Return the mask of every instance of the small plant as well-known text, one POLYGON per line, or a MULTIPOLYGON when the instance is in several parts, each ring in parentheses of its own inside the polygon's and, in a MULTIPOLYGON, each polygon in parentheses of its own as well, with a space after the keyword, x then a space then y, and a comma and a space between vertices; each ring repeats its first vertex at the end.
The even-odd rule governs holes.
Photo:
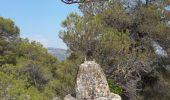
POLYGON ((121 94, 123 91, 122 87, 115 83, 112 79, 109 78, 107 79, 110 90, 112 93, 121 94))

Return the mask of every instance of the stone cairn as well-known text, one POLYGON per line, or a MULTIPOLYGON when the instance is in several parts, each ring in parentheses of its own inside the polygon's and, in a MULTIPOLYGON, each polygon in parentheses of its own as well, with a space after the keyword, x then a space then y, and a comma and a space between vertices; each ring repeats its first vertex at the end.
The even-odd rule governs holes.
POLYGON ((109 88, 104 72, 103 73, 102 69, 99 64, 98 64, 94 61, 85 61, 79 68, 78 74, 77 77, 75 89, 76 91, 76 96, 74 97, 70 95, 72 94, 67 95, 64 99, 65 100, 121 100, 121 97, 118 95, 110 92, 109 88))

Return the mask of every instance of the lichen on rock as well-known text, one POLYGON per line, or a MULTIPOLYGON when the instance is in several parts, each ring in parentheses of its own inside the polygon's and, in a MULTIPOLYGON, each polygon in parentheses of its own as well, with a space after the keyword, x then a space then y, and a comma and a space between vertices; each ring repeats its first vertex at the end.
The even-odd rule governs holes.
POLYGON ((102 69, 99 64, 98 64, 94 61, 85 61, 84 63, 80 65, 79 70, 77 76, 75 89, 76 93, 76 97, 71 97, 71 95, 67 95, 64 99, 65 100, 121 100, 121 97, 119 95, 112 93, 110 93, 109 87, 104 73, 102 69))
POLYGON ((81 65, 79 69, 78 76, 77 74, 76 90, 76 98, 79 99, 84 99, 82 98, 89 99, 94 99, 100 97, 108 97, 110 93, 109 87, 105 76, 104 73, 101 68, 99 64, 98 64, 93 61, 87 61, 82 64, 81 65))

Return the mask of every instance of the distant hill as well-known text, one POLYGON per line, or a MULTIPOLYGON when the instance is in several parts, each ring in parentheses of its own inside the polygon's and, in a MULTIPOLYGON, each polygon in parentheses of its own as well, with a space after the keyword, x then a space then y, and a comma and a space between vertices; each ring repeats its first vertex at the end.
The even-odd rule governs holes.
POLYGON ((54 48, 50 47, 48 48, 47 48, 49 53, 50 53, 57 57, 61 60, 65 60, 69 55, 70 54, 66 51, 68 50, 58 48, 54 48))

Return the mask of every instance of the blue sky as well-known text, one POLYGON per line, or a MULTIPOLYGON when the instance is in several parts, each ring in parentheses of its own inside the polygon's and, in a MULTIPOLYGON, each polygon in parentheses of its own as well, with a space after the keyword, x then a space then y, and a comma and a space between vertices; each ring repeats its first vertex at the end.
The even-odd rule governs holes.
POLYGON ((167 10, 170 10, 170 6, 168 6, 164 8, 167 10))
POLYGON ((64 4, 59 0, 0 0, 0 16, 7 18, 9 18, 15 21, 16 25, 20 27, 21 31, 21 37, 28 38, 31 40, 35 40, 42 43, 45 47, 50 47, 61 48, 66 49, 67 47, 66 46, 60 38, 59 40, 58 33, 60 29, 61 31, 61 23, 66 17, 70 12, 79 12, 77 5, 68 5, 64 4))
MULTIPOLYGON (((0 0, 0 16, 1 16, 12 19, 14 22, 15 20, 16 25, 20 27, 21 31, 21 37, 28 38, 31 40, 35 40, 42 43, 45 47, 50 47, 61 48, 66 49, 67 47, 66 46, 60 38, 59 40, 58 33, 60 29, 61 31, 61 23, 66 17, 70 12, 79 12, 79 11, 76 4, 72 5, 68 5, 64 4, 59 0, 0 0)), ((166 9, 170 9, 170 5, 169 7, 166 7, 166 9)))

